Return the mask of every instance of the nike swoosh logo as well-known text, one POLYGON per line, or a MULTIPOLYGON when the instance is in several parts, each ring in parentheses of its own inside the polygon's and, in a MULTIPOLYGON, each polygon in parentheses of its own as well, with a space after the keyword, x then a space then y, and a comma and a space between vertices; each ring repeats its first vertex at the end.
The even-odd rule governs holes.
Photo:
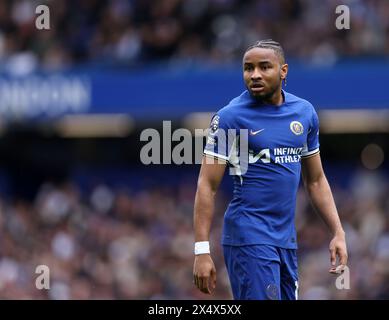
POLYGON ((251 135, 255 135, 263 131, 265 129, 261 129, 256 131, 252 131, 252 130, 251 128, 250 133, 251 135))

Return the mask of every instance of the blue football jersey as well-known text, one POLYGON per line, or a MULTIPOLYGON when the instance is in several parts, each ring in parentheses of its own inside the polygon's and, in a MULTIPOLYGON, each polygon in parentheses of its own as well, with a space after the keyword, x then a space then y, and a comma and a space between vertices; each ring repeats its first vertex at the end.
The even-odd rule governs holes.
POLYGON ((252 98, 248 91, 244 91, 241 95, 237 97, 213 116, 207 138, 204 154, 226 160, 230 168, 235 168, 233 197, 225 213, 222 240, 222 244, 231 245, 267 244, 289 249, 297 249, 297 240, 294 220, 297 190, 299 185, 301 169, 301 158, 311 156, 319 152, 319 122, 317 114, 311 103, 292 94, 282 91, 284 102, 281 106, 269 105, 262 105, 252 98), (246 170, 239 170, 243 162, 239 151, 239 142, 242 136, 241 132, 245 132, 247 151, 246 170), (229 131, 237 133, 229 136, 229 131), (219 132, 226 132, 225 136, 219 132))

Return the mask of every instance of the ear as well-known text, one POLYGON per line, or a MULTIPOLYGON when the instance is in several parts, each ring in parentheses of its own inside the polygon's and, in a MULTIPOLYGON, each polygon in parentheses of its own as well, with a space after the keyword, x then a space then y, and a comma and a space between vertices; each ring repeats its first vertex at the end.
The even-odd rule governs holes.
POLYGON ((288 71, 288 64, 285 64, 281 65, 280 71, 280 75, 282 80, 286 79, 288 71))

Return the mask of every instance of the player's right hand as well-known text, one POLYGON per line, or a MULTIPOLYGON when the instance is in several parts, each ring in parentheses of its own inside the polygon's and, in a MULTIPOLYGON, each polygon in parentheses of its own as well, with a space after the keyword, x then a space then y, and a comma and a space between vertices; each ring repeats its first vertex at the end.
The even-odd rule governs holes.
POLYGON ((195 256, 194 266, 193 273, 194 279, 194 283, 198 289, 202 292, 207 294, 211 294, 212 290, 214 290, 216 286, 216 269, 210 254, 201 254, 195 256))

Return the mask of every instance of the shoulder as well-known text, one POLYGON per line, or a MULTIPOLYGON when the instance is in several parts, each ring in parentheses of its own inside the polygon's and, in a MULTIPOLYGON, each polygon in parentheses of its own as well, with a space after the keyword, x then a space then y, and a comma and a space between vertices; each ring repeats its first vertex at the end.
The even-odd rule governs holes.
POLYGON ((234 118, 235 115, 239 112, 242 107, 250 103, 247 90, 243 92, 243 93, 238 96, 234 98, 226 105, 220 109, 217 113, 220 117, 229 118, 234 118))
POLYGON ((314 108, 311 102, 305 99, 290 93, 284 91, 286 98, 286 99, 288 103, 297 104, 301 105, 303 107, 311 109, 315 109, 314 108))
POLYGON ((313 116, 317 116, 317 114, 315 108, 311 102, 307 100, 292 94, 284 91, 286 98, 287 102, 291 104, 295 105, 299 108, 305 113, 308 111, 309 112, 308 115, 313 116))

